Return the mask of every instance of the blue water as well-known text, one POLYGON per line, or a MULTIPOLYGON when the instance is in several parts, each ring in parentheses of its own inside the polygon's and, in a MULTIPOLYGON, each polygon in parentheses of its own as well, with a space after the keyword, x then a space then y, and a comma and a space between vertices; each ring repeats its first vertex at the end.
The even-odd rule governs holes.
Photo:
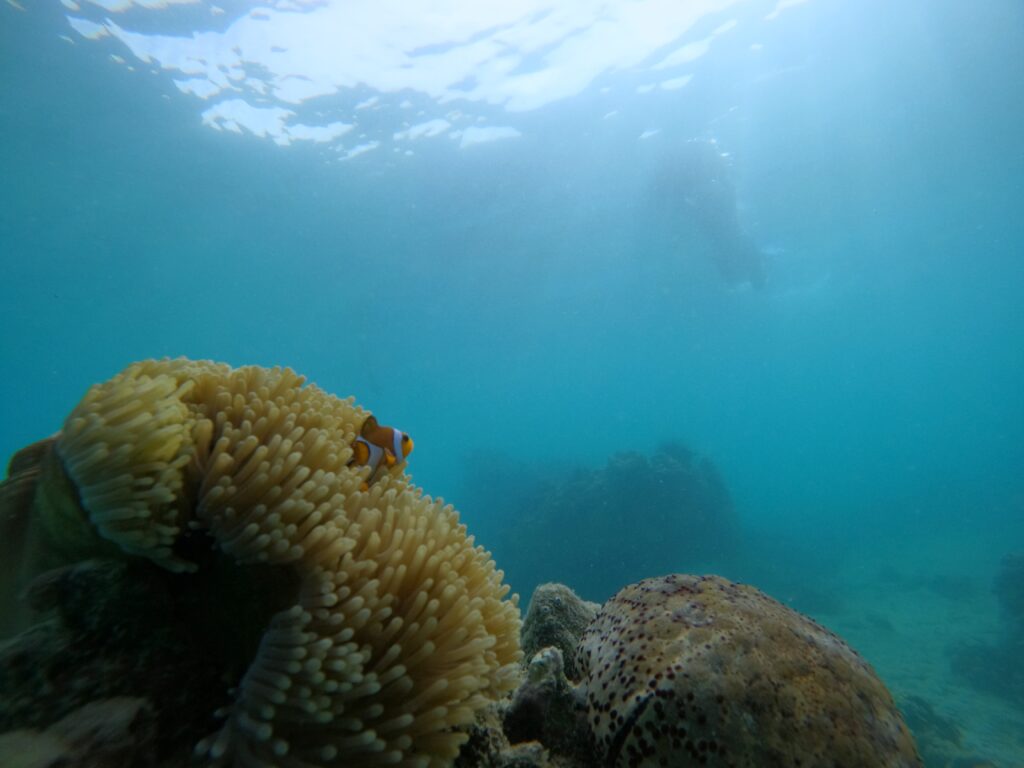
MULTIPOLYGON (((697 38, 734 16, 744 21, 690 67, 687 86, 649 96, 636 92, 645 77, 631 69, 605 73, 580 93, 523 113, 480 104, 481 114, 521 132, 517 138, 461 148, 450 140, 423 139, 410 156, 384 147, 341 163, 321 144, 279 145, 248 133, 210 130, 169 74, 115 64, 110 55, 133 58, 119 42, 76 37, 58 3, 0 7, 0 256, 1 262, 0 455, 54 432, 88 386, 140 358, 184 355, 232 363, 291 366, 328 391, 355 398, 417 441, 409 470, 427 492, 453 502, 480 543, 492 548, 524 602, 536 579, 499 545, 515 518, 460 504, 480 454, 493 452, 555 478, 573 466, 600 468, 618 451, 652 452, 663 440, 679 440, 713 461, 728 486, 745 542, 744 556, 724 562, 679 562, 676 570, 719 569, 787 599, 791 586, 812 582, 849 595, 847 613, 819 615, 860 647, 899 695, 922 692, 944 715, 960 718, 950 683, 903 673, 899 652, 931 631, 901 614, 920 599, 912 582, 953 574, 970 594, 948 642, 995 638, 1000 620, 990 586, 1003 556, 1024 549, 1024 131, 1024 6, 1017 0, 810 1, 762 23, 774 3, 747 2, 693 28, 697 38), (685 223, 675 225, 650 184, 673 147, 689 139, 714 140, 728 157, 742 225, 765 253, 765 288, 728 287, 685 223), (866 599, 896 625, 897 637, 880 641, 856 621, 866 599)), ((969 747, 1000 765, 1024 764, 1024 713, 979 692, 994 719, 964 723, 969 747)), ((387 107, 360 127, 389 137, 393 115, 387 107)), ((571 585, 592 600, 608 598, 579 582, 571 585)), ((932 671, 950 674, 940 652, 932 671)), ((622 572, 621 583, 652 574, 622 572)))

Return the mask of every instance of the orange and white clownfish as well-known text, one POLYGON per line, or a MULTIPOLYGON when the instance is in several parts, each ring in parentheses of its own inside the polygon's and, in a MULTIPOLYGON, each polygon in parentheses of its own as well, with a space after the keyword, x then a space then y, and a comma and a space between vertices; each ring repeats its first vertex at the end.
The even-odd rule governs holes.
POLYGON ((389 469, 405 461, 413 449, 413 442, 409 435, 394 428, 379 425, 375 417, 370 415, 365 420, 360 430, 360 434, 353 443, 353 456, 347 466, 371 466, 368 482, 363 483, 362 490, 368 490, 368 484, 374 482, 383 464, 384 469, 389 469))

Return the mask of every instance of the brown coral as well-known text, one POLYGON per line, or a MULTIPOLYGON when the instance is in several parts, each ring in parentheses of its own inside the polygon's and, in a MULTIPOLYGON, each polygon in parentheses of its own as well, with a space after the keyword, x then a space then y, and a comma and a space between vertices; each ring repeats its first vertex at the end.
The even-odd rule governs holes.
MULTIPOLYGON (((141 556, 173 572, 195 571, 203 560, 194 556, 197 539, 209 535, 218 551, 238 564, 259 563, 284 569, 282 584, 298 584, 291 606, 276 613, 264 631, 255 657, 237 684, 237 694, 222 729, 200 743, 198 753, 236 765, 442 765, 454 757, 476 710, 513 687, 519 656, 519 613, 488 553, 474 544, 452 508, 423 495, 397 468, 362 492, 365 471, 347 467, 352 443, 365 414, 350 401, 332 397, 287 369, 232 368, 215 363, 165 359, 134 364, 110 381, 93 387, 69 417, 52 450, 39 450, 29 533, 23 537, 33 569, 115 552, 141 556)), ((20 480, 18 499, 22 504, 29 480, 20 480)))
POLYGON ((586 632, 577 653, 584 670, 591 727, 610 766, 682 766, 697 765, 744 766, 921 766, 915 745, 888 692, 867 663, 834 634, 755 589, 716 577, 672 575, 627 586, 608 601, 586 632))

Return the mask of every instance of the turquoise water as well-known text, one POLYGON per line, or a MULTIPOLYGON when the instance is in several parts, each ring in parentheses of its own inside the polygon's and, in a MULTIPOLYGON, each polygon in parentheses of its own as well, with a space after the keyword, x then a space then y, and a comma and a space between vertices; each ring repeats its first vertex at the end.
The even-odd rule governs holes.
MULTIPOLYGON (((1003 629, 992 584, 1003 556, 1024 550, 1024 148, 1024 6, 1015 0, 905 2, 809 0, 765 21, 775 2, 724 3, 636 62, 599 68, 576 90, 526 104, 496 97, 451 99, 401 81, 391 89, 365 81, 289 108, 306 120, 343 120, 358 126, 336 140, 276 142, 249 129, 213 131, 200 115, 213 104, 183 91, 169 62, 145 61, 115 34, 92 41, 67 25, 69 15, 144 33, 188 37, 194 29, 225 30, 249 5, 116 11, 42 3, 0 6, 0 250, 3 266, 0 455, 53 432, 87 388, 137 359, 169 355, 292 367, 329 391, 355 398, 417 441, 409 469, 419 485, 453 503, 526 600, 537 578, 506 540, 520 518, 491 511, 472 482, 483 456, 499 455, 505 484, 566 477, 573 467, 600 468, 618 451, 652 453, 663 440, 679 440, 715 464, 730 492, 742 542, 739 554, 680 558, 676 571, 713 570, 752 582, 837 629, 868 657, 899 696, 919 696, 965 729, 965 750, 1003 765, 1024 765, 1024 712, 1013 702, 972 685, 951 670, 948 649, 962 643, 996 643, 1003 629), (715 268, 722 243, 688 208, 688 193, 659 183, 687 141, 716 142, 742 233, 763 253, 765 286, 729 285, 715 268), (464 134, 399 139, 396 131, 443 117, 464 134), (673 45, 708 40, 709 50, 678 65, 655 68, 673 45), (464 140, 474 124, 511 128, 518 135, 474 144, 464 140), (375 140, 379 146, 345 161, 344 152, 375 140)), ((625 583, 650 574, 596 555, 592 567, 625 583)), ((625 536, 651 536, 650 521, 619 509, 625 536)), ((550 43, 520 63, 541 72, 562 51, 550 43)), ((571 586, 595 601, 609 596, 582 578, 571 586)))

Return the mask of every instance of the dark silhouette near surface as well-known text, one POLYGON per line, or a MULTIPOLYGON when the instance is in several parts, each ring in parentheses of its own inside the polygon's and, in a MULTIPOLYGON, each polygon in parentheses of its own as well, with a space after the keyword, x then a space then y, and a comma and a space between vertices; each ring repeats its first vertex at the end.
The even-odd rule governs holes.
POLYGON ((732 178, 732 168, 728 157, 714 141, 690 140, 680 144, 661 162, 655 175, 654 190, 662 207, 676 224, 698 231, 706 243, 707 250, 724 280, 733 287, 747 283, 756 288, 763 287, 765 281, 761 251, 743 227, 739 215, 736 190, 732 178))

